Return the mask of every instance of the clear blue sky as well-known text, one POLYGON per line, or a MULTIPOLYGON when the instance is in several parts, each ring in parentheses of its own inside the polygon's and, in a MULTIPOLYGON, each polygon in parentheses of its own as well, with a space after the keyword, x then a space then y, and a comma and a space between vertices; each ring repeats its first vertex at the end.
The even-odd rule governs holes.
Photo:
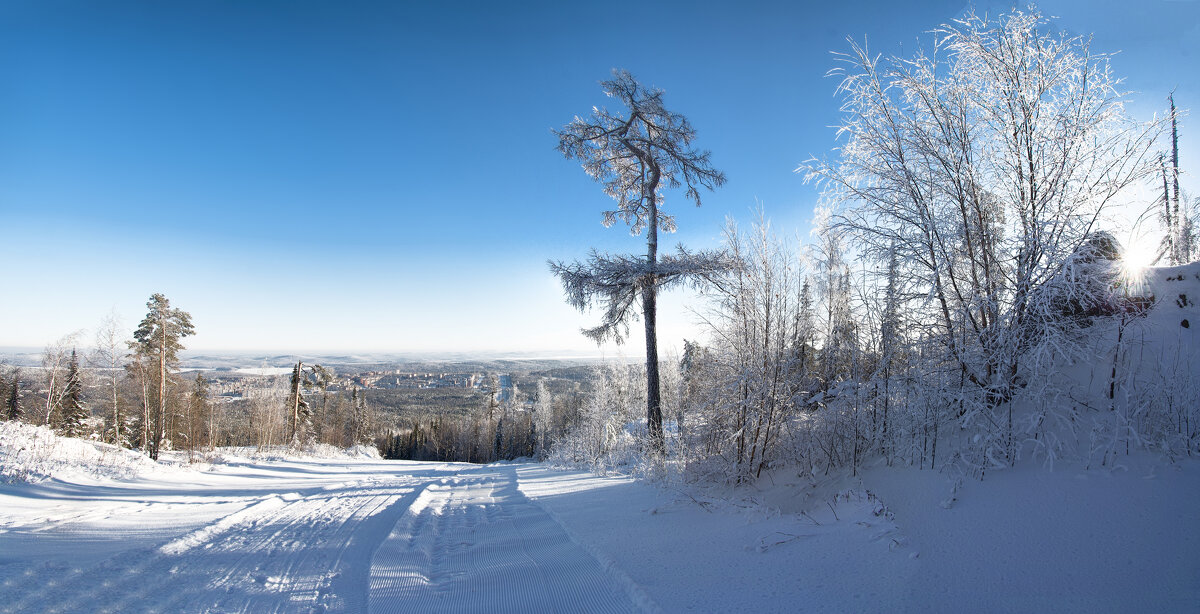
MULTIPOLYGON (((195 349, 541 351, 589 349, 578 329, 594 321, 566 306, 544 260, 583 257, 589 248, 640 252, 644 241, 599 223, 609 201, 577 165, 554 152, 553 130, 604 101, 597 83, 617 66, 666 91, 667 106, 688 116, 729 181, 697 210, 670 193, 667 207, 679 216, 677 240, 694 247, 715 246, 725 216, 747 220, 758 198, 782 232, 806 233, 816 195, 793 171, 805 158, 830 152, 837 112, 829 51, 846 49, 845 37, 868 38, 872 47, 888 53, 929 38, 923 32, 964 12, 964 2, 608 2, 251 2, 239 1, 125 2, 7 1, 0 3, 0 257, 5 264, 0 302, 0 346, 41 346, 77 329, 91 329, 114 308, 132 329, 151 293, 160 292, 192 314, 199 333, 187 343, 195 349)), ((1132 111, 1147 119, 1174 86, 1180 105, 1197 108, 1200 55, 1200 1, 1042 2, 1061 29, 1095 34, 1094 49, 1120 52, 1113 65, 1138 95, 1132 111)), ((662 345, 670 348, 693 334, 683 305, 692 299, 678 294, 667 299, 662 345)), ((1184 167, 1198 151, 1186 130, 1184 167)), ((981 2, 980 10, 1003 11, 1008 3, 981 2)), ((625 351, 641 352, 636 334, 625 351)))

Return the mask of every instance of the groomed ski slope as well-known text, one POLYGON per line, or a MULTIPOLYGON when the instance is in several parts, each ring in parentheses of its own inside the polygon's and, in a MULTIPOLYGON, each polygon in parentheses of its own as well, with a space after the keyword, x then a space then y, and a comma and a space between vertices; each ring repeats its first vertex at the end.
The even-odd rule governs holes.
MULTIPOLYGON (((713 496, 532 464, 473 465, 387 461, 367 458, 308 459, 226 457, 210 465, 151 465, 113 455, 105 463, 141 463, 117 479, 69 461, 27 483, 0 483, 0 612, 554 612, 1129 611, 1193 611, 1200 598, 1200 461, 1130 457, 1105 470, 1058 467, 1052 472, 1032 465, 956 489, 938 472, 874 467, 856 477, 832 475, 819 484, 777 473, 774 487, 713 496)), ((0 465, 11 477, 14 452, 33 427, 1 424, 0 465)), ((57 458, 69 458, 84 442, 56 440, 57 458)))

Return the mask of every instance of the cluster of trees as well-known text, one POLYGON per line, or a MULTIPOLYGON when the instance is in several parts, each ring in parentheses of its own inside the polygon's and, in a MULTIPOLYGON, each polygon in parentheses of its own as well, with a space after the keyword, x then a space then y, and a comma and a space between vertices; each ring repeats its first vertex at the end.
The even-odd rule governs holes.
MULTIPOLYGON (((931 468, 949 463, 972 475, 1012 464, 1031 450, 1055 458, 1069 438, 1095 447, 1133 441, 1192 453, 1200 441, 1200 399, 1172 398, 1159 404, 1128 396, 1117 406, 1122 327, 1146 306, 1117 276, 1120 245, 1109 232, 1109 213, 1132 195, 1130 188, 1164 178, 1165 252, 1174 264, 1194 258, 1190 212, 1178 203, 1178 153, 1167 170, 1154 149, 1169 122, 1177 152, 1174 103, 1169 116, 1142 124, 1129 119, 1107 57, 1091 51, 1085 38, 1050 33, 1041 15, 1017 11, 992 19, 971 15, 936 30, 934 50, 905 57, 875 55, 859 44, 841 57, 842 142, 835 159, 811 159, 800 170, 823 191, 813 245, 802 246, 778 238, 762 218, 748 234, 730 225, 723 250, 681 267, 712 298, 708 345, 687 344, 675 382, 659 390, 661 364, 649 353, 645 397, 651 406, 673 405, 677 412, 662 431, 652 409, 639 453, 655 464, 658 450, 691 474, 744 482, 781 461, 815 469, 858 465, 868 456, 931 468), (1105 408, 1063 384, 1062 368, 1074 360, 1095 362, 1097 354, 1114 360, 1105 408), (1108 425, 1080 433, 1085 423, 1108 425)), ((572 138, 612 139, 644 116, 624 92, 644 90, 607 81, 604 89, 631 109, 626 116, 576 121, 560 134, 567 156, 578 157, 625 211, 631 194, 651 212, 659 198, 654 167, 614 146, 582 151, 572 138)), ((597 300, 605 306, 605 327, 628 321, 632 292, 659 284, 661 262, 593 256, 589 265, 555 265, 572 304, 583 307, 597 300)), ((628 403, 605 398, 613 387, 601 385, 559 445, 569 459, 603 466, 630 450, 628 403)), ((667 152, 691 139, 623 146, 667 152)), ((688 176, 672 184, 697 192, 688 176)), ((671 133, 650 127, 650 133, 668 140, 671 133)), ((635 215, 635 232, 651 226, 635 215)), ((646 319, 651 347, 653 317, 646 319)))
POLYGON ((49 425, 61 434, 74 437, 95 436, 117 445, 140 448, 156 460, 161 450, 174 444, 194 450, 201 439, 204 409, 209 403, 200 377, 191 393, 176 372, 183 338, 195 334, 189 313, 170 306, 169 300, 161 294, 153 294, 147 304, 148 311, 129 341, 123 340, 116 317, 107 318, 97 333, 94 350, 88 359, 104 395, 97 404, 97 417, 85 401, 86 373, 77 350, 79 334, 68 335, 45 349, 39 374, 44 387, 36 406, 22 408, 20 374, 15 370, 7 393, 11 407, 5 414, 6 419, 22 419, 35 424, 49 425))
POLYGON ((462 415, 440 413, 406 419, 401 425, 378 438, 377 445, 385 458, 413 460, 454 461, 483 463, 520 458, 543 458, 576 419, 582 396, 578 393, 556 397, 549 392, 544 379, 538 381, 535 395, 525 395, 514 385, 508 394, 502 396, 498 378, 493 374, 484 408, 462 415))
POLYGON ((333 386, 334 374, 330 369, 317 365, 308 365, 298 362, 289 376, 263 376, 245 381, 243 399, 218 406, 218 429, 214 446, 253 446, 262 449, 284 446, 307 448, 317 443, 345 448, 357 445, 371 445, 381 428, 382 419, 358 387, 333 386))
POLYGON ((147 303, 148 312, 128 340, 116 318, 111 316, 102 323, 86 358, 79 355, 80 335, 69 335, 44 349, 41 369, 10 369, 0 373, 3 418, 50 426, 64 436, 95 438, 119 446, 140 449, 156 460, 163 450, 187 450, 190 459, 198 451, 226 445, 270 447, 280 445, 303 447, 322 442, 342 447, 372 443, 379 420, 358 390, 330 392, 334 374, 322 366, 297 363, 290 380, 267 378, 247 383, 248 399, 238 403, 215 403, 210 383, 201 372, 192 376, 179 371, 179 352, 184 349, 183 340, 195 332, 189 312, 173 307, 165 296, 155 293, 147 303))

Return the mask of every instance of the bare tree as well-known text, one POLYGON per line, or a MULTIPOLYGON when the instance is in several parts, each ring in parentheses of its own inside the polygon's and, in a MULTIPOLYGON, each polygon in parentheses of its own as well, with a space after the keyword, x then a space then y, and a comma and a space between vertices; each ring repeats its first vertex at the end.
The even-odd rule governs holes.
POLYGON ((643 87, 629 72, 614 69, 612 79, 600 83, 606 95, 623 105, 627 111, 618 114, 596 106, 589 118, 578 117, 555 133, 563 156, 581 161, 583 168, 617 203, 616 208, 604 212, 603 222, 608 227, 620 220, 629 225, 633 235, 647 232, 647 249, 645 257, 603 255, 593 251, 587 263, 550 262, 551 270, 561 278, 569 303, 582 311, 596 301, 605 305, 601 325, 583 332, 599 343, 608 340, 621 342, 628 333, 629 321, 636 317, 634 306, 640 297, 646 340, 647 424, 652 448, 663 451, 662 417, 656 327, 656 300, 660 288, 728 268, 727 259, 720 253, 689 253, 680 246, 678 256, 658 256, 658 231, 671 232, 675 229, 674 217, 661 212, 664 188, 685 188, 685 197, 700 205, 700 187, 712 189, 723 184, 726 176, 709 164, 710 152, 692 148, 695 131, 684 116, 667 110, 662 103, 662 90, 643 87))
POLYGON ((105 317, 95 334, 94 347, 89 357, 89 362, 101 372, 101 377, 107 389, 106 402, 110 404, 107 418, 108 426, 103 437, 109 442, 123 447, 129 445, 126 430, 126 417, 122 415, 119 394, 120 377, 125 361, 124 342, 125 334, 119 316, 114 312, 105 317))

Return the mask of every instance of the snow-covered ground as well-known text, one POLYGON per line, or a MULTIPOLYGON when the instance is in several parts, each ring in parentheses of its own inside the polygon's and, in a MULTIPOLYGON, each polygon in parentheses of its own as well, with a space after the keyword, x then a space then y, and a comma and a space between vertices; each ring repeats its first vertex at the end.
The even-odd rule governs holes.
POLYGON ((773 486, 737 493, 703 493, 522 463, 487 465, 384 461, 367 457, 287 458, 226 452, 209 464, 151 463, 110 452, 105 471, 81 470, 98 462, 83 450, 105 447, 37 435, 63 461, 21 473, 12 467, 31 464, 32 427, 4 423, 0 461, 11 481, 0 486, 0 612, 343 612, 914 611, 1196 611, 1200 593, 1200 460, 1135 456, 1103 471, 1058 465, 1052 472, 1033 464, 953 486, 942 473, 872 467, 857 477, 833 476, 818 484, 777 471, 773 486))

